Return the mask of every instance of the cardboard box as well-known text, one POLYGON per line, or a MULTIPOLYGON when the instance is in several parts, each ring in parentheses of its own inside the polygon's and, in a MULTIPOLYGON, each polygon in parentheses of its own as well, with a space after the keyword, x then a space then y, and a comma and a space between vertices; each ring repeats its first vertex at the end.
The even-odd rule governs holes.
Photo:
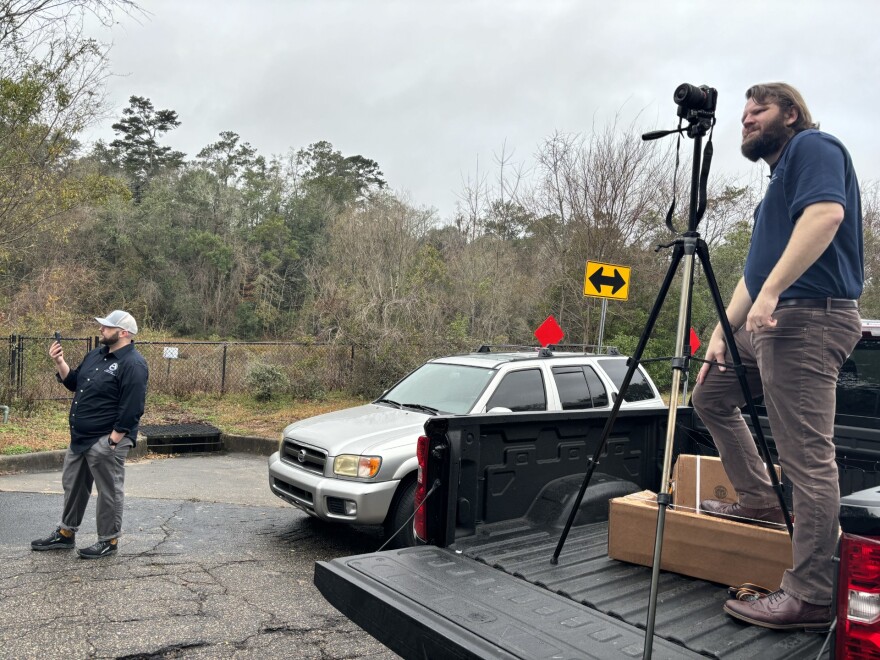
MULTIPOLYGON (((672 472, 672 504, 680 509, 696 512, 700 511, 699 504, 702 500, 709 499, 721 500, 733 503, 737 501, 737 494, 726 473, 719 458, 715 457, 682 454, 677 459, 672 472)), ((781 469, 776 465, 777 475, 781 479, 781 469)))
POLYGON ((677 459, 673 469, 672 477, 673 487, 672 496, 674 505, 687 510, 699 511, 699 502, 706 499, 713 499, 731 502, 737 502, 736 492, 729 480, 719 458, 703 456, 682 454, 677 459))
MULTIPOLYGON (((661 557, 661 569, 711 581, 728 586, 737 586, 749 582, 774 590, 779 588, 784 571, 792 566, 791 541, 785 528, 775 529, 737 522, 696 513, 689 505, 698 492, 702 498, 716 498, 714 490, 719 485, 730 489, 732 502, 736 496, 725 476, 721 481, 715 469, 721 465, 702 456, 699 462, 701 473, 696 473, 697 459, 691 455, 681 466, 676 465, 676 491, 687 503, 679 508, 667 507, 661 557), (697 474, 701 487, 697 491, 697 474)), ((609 558, 652 567, 658 512, 655 493, 645 491, 624 497, 612 499, 610 503, 608 549, 609 558)))

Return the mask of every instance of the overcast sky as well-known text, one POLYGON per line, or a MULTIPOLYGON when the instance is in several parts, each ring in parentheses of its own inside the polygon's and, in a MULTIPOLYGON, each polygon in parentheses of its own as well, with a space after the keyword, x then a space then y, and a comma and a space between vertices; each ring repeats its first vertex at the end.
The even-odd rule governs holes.
MULTIPOLYGON (((752 83, 783 79, 801 89, 815 119, 848 146, 862 181, 880 178, 880 88, 876 73, 880 55, 880 3, 870 0, 739 0, 729 2, 686 0, 253 0, 137 0, 149 15, 135 19, 121 15, 118 25, 97 35, 112 43, 108 101, 116 118, 132 94, 149 97, 157 107, 176 110, 182 123, 165 141, 191 157, 225 130, 234 131, 268 157, 326 139, 345 155, 361 154, 378 162, 393 190, 409 193, 415 204, 437 208, 441 220, 451 217, 465 177, 488 171, 503 145, 527 166, 540 143, 555 132, 586 133, 620 115, 626 124, 637 116, 640 129, 671 128, 677 123, 672 95, 679 83, 709 84, 719 90, 713 171, 749 178, 756 170, 738 154, 744 90, 752 83)), ((113 139, 110 117, 87 136, 113 139)))

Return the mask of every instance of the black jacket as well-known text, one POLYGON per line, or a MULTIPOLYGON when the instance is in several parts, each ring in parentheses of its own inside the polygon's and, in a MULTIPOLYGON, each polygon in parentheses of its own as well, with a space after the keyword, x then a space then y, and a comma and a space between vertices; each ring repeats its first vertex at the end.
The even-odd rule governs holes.
POLYGON ((63 379, 56 373, 58 380, 69 390, 75 392, 69 416, 71 439, 71 450, 78 454, 84 452, 101 437, 115 431, 123 433, 135 442, 140 418, 144 411, 148 374, 147 362, 131 343, 111 353, 106 345, 95 349, 87 354, 80 365, 63 379))

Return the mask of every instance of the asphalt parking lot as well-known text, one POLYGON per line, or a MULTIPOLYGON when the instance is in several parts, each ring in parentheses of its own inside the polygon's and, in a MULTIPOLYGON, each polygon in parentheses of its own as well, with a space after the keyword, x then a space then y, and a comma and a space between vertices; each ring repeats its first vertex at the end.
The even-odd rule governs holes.
MULTIPOLYGON (((137 461, 127 466, 124 529, 118 556, 92 561, 81 560, 73 551, 32 552, 29 542, 54 530, 61 512, 60 472, 0 475, 0 658, 70 657, 75 658, 365 658, 397 658, 332 608, 311 584, 314 561, 376 550, 383 540, 379 530, 324 524, 285 504, 268 492, 265 457, 239 453, 137 461)), ((77 546, 88 546, 96 540, 93 501, 77 537, 77 546)))

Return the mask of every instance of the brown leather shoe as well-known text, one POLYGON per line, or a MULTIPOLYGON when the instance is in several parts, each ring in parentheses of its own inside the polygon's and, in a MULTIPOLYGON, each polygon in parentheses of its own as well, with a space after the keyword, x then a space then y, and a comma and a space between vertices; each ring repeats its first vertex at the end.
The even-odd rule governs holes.
POLYGON ((827 629, 832 623, 831 607, 812 604, 785 593, 782 589, 754 601, 728 600, 723 607, 724 611, 733 617, 751 624, 773 629, 809 629, 820 630, 827 629))
POLYGON ((701 510, 708 515, 732 519, 742 523, 753 524, 764 524, 771 523, 784 525, 785 521, 782 509, 778 506, 767 508, 752 508, 743 506, 738 503, 730 503, 718 500, 707 499, 700 503, 701 510))

